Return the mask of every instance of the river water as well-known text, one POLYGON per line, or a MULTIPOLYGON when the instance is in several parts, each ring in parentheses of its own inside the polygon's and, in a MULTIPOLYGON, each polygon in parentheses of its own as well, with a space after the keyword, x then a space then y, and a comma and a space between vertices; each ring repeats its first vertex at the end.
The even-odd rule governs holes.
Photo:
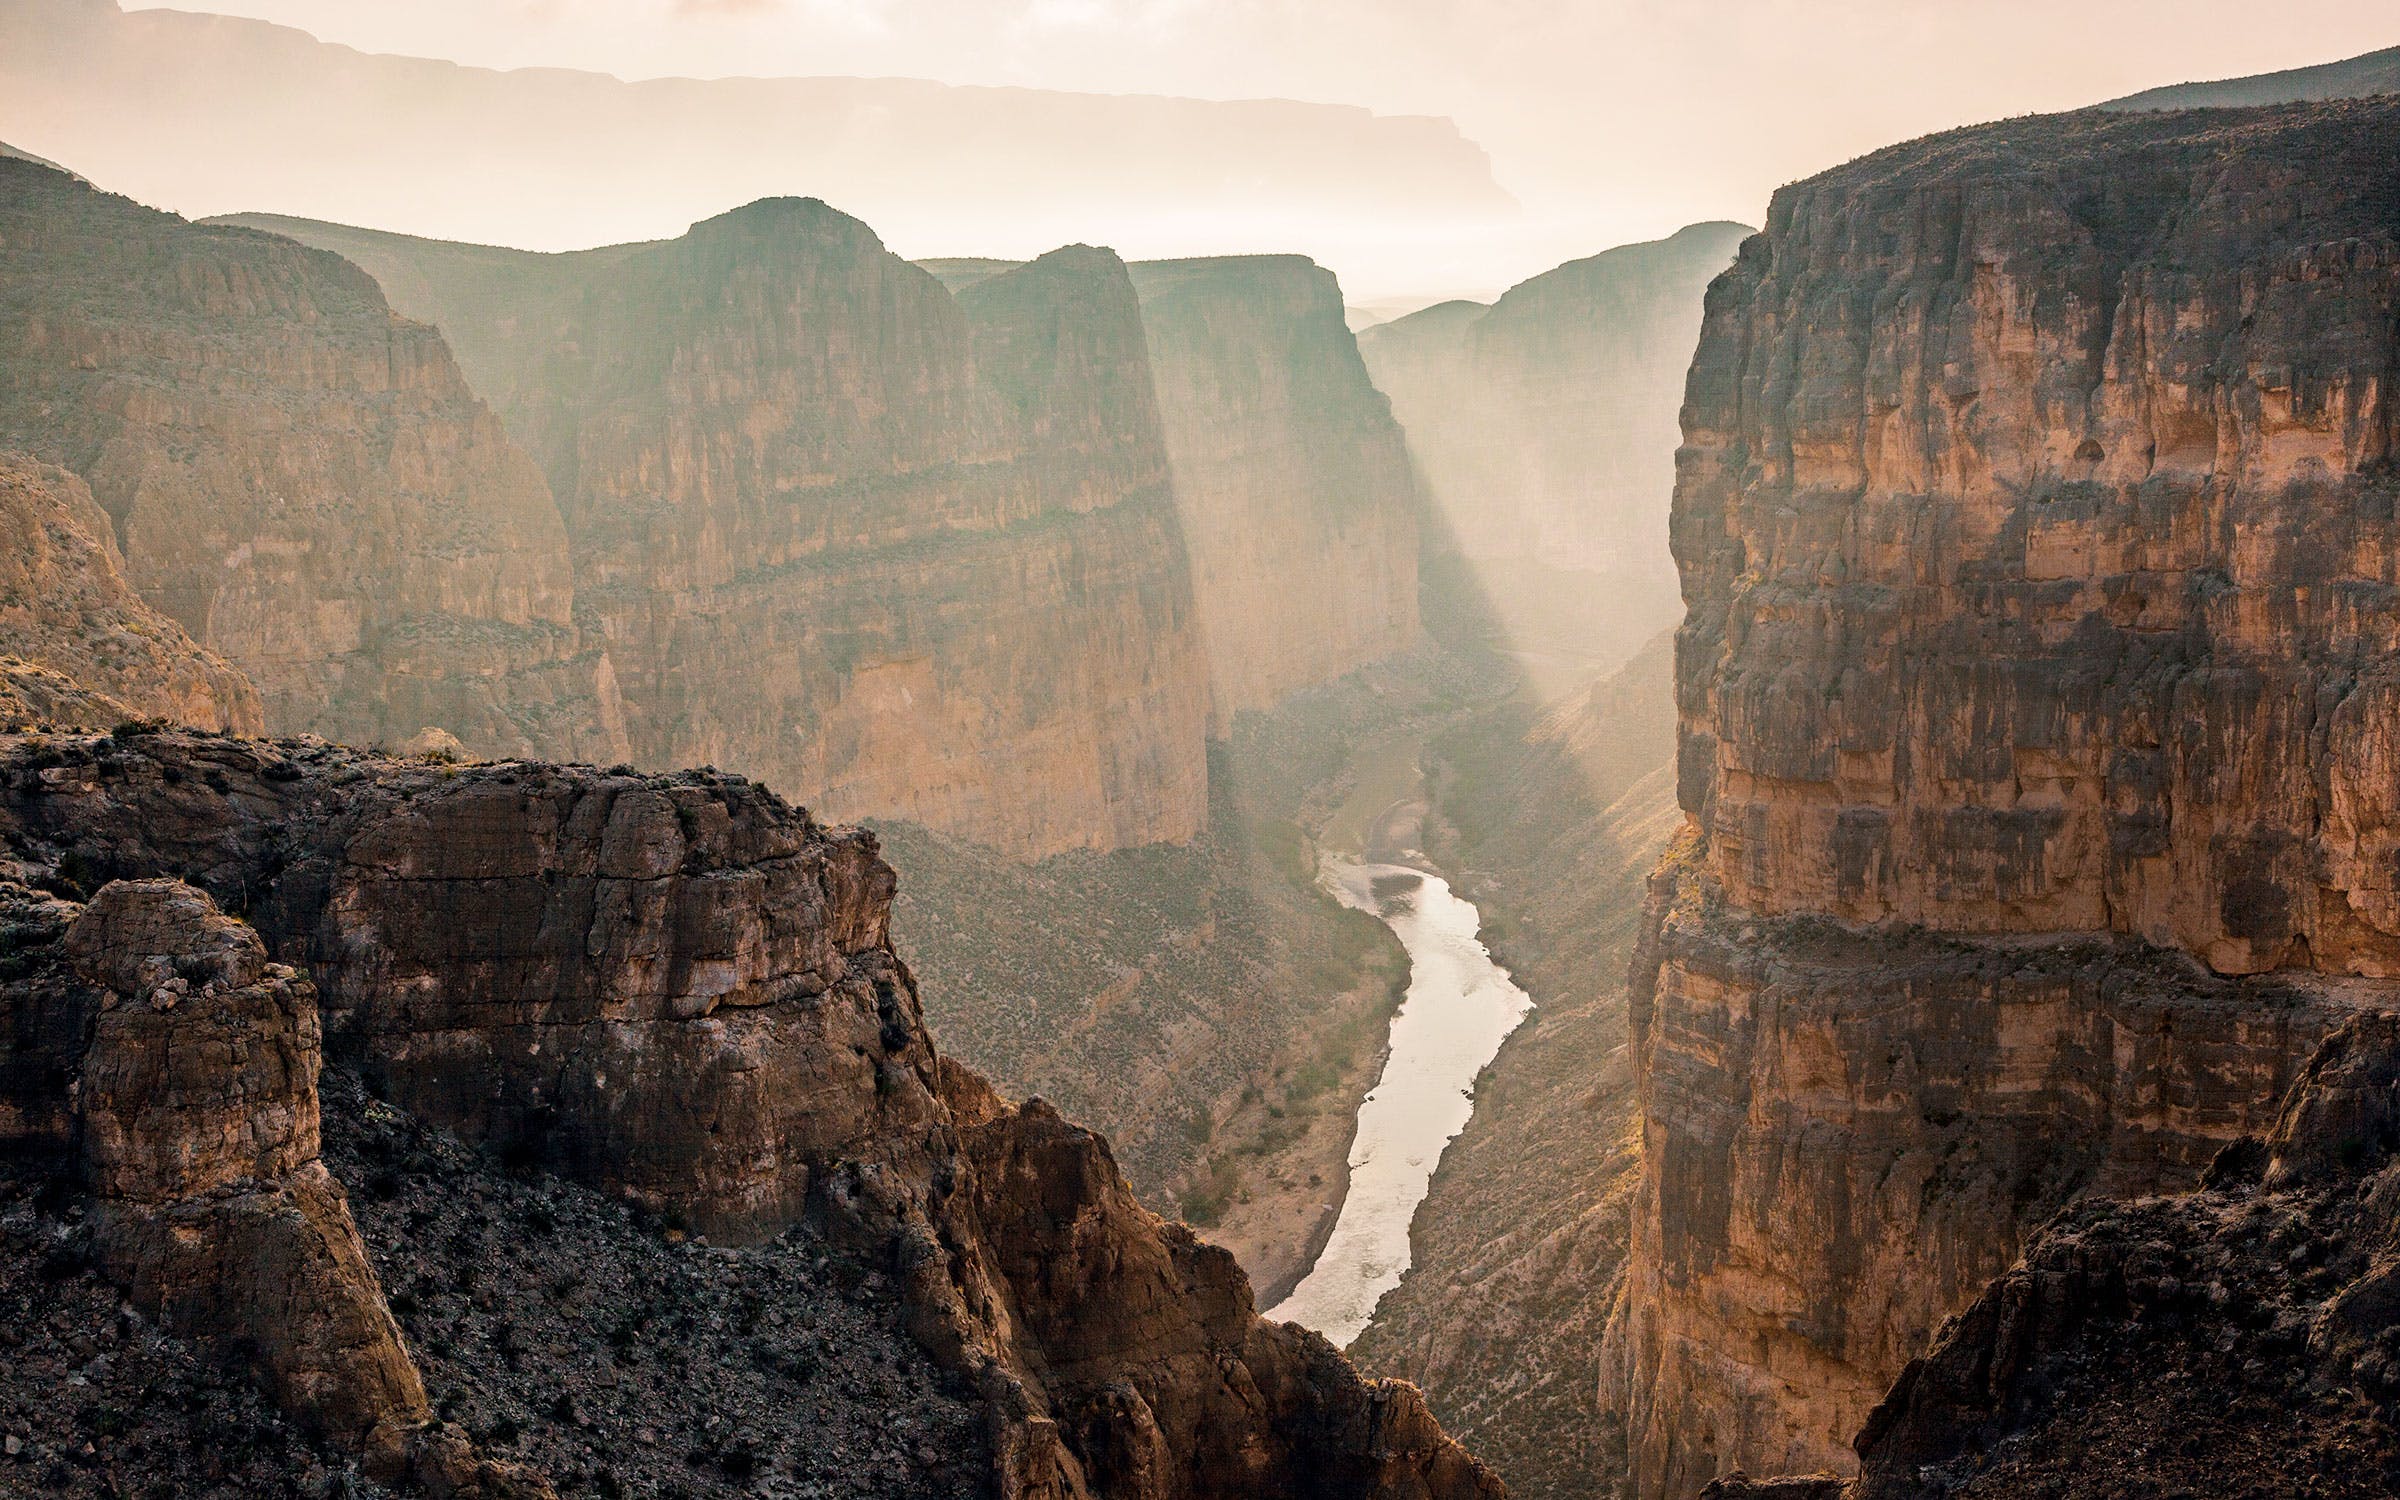
POLYGON ((1479 913, 1439 877, 1399 865, 1327 859, 1322 869, 1328 886, 1344 904, 1375 914, 1395 932, 1413 965, 1406 996, 1391 1024, 1388 1061, 1360 1108, 1350 1156, 1349 1186, 1329 1240, 1309 1273, 1267 1316, 1300 1323, 1345 1348, 1364 1329, 1382 1295, 1397 1285, 1410 1261, 1409 1226, 1444 1148, 1470 1120, 1474 1079, 1533 1007, 1531 999, 1493 959, 1478 938, 1479 913))

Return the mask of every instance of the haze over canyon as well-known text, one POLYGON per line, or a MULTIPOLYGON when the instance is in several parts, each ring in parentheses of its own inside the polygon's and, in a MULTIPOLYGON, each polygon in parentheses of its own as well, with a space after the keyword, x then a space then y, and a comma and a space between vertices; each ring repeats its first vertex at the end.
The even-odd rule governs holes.
POLYGON ((1182 4, 453 6, 262 0, 226 17, 92 0, 0 1, 0 830, 0 1496, 991 1497, 995 1500, 2043 1500, 2400 1494, 2400 46, 2342 6, 2265 44, 2210 3, 2147 52, 2076 45, 2152 25, 2148 5, 2009 4, 1984 58, 1917 67, 1960 23, 1869 4, 1817 21, 1824 68, 1756 69, 1787 23, 1728 0, 1711 47, 1633 7, 1226 8, 1204 28, 1182 4), (1585 127, 1671 94, 1683 136, 1642 152, 1585 127), (681 77, 742 46, 750 77, 681 77))

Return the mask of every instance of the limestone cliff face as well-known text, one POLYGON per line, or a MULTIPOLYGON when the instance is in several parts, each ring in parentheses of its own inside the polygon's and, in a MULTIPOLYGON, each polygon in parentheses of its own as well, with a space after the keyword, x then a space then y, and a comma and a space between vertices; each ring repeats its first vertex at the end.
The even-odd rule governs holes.
POLYGON ((2372 1500, 2400 1485, 2400 1252, 2393 1209, 2400 1204, 2400 1014, 2379 1010, 2354 1017, 2311 1058, 2266 1139, 2248 1138, 2219 1154, 2201 1192, 2131 1201, 2091 1198, 2047 1225, 2013 1268, 1947 1324, 1923 1358, 1912 1360, 1858 1435, 1859 1477, 1718 1483, 1709 1500, 1931 1500, 1954 1495, 2092 1500, 2137 1493, 2203 1493, 2266 1497, 2299 1493, 2372 1500))
POLYGON ((255 683, 270 727, 396 741, 438 725, 480 750, 613 756, 622 752, 606 659, 578 643, 564 533, 539 473, 469 390, 434 330, 394 318, 370 279, 334 258, 253 232, 188 225, 30 161, 0 163, 0 443, 74 471, 108 515, 133 589, 255 683))
MULTIPOLYGON (((86 727, 109 727, 123 717, 158 716, 205 728, 257 734, 265 727, 257 693, 237 668, 193 642, 180 625, 147 606, 126 581, 110 523, 80 479, 18 453, 0 452, 0 530, 10 541, 0 552, 0 654, 55 673, 114 704, 115 718, 86 727)), ((38 717, 83 717, 61 702, 28 708, 38 717)), ((20 698, 33 679, 26 677, 17 685, 20 698)))
POLYGON ((1333 274, 1298 256, 1147 262, 1133 267, 1208 651, 1214 718, 1220 735, 1233 716, 1406 650, 1417 637, 1417 493, 1400 430, 1370 381, 1344 320, 1340 290, 1333 274))
POLYGON ((1680 798, 1693 830, 1659 871, 1632 1012, 1646 1134, 1625 1301, 1611 1333, 1613 1377, 1645 1494, 1689 1494, 1716 1471, 1846 1470, 1851 1432, 1940 1321, 2008 1265, 2029 1228, 2085 1188, 2135 1193, 2189 1186, 2221 1143, 2261 1129, 2310 1048, 2400 962, 2389 739, 2400 700, 2400 536, 2393 523, 2400 208, 2389 175, 2400 101, 2385 99, 2228 115, 2058 117, 1953 133, 1880 153, 1779 194, 1767 229, 1713 289, 1687 393, 1673 533, 1690 609, 1679 640, 1680 798))
POLYGON ((1673 488, 1677 398, 1699 326, 1703 292, 1750 230, 1729 222, 1690 226, 1665 240, 1621 247, 1555 268, 1516 286, 1491 305, 1449 302, 1362 332, 1358 343, 1377 387, 1389 396, 1446 530, 1436 542, 1472 568, 1513 649, 1575 654, 1591 663, 1579 680, 1616 668, 1676 617, 1675 571, 1666 546, 1666 517, 1673 488))
POLYGON ((255 220, 346 255, 378 277, 401 307, 444 328, 472 376, 547 470, 573 539, 578 617, 612 655, 635 758, 649 764, 719 763, 771 778, 834 816, 902 816, 1024 856, 1188 838, 1205 814, 1205 686, 1191 592, 1135 298, 1121 263, 1102 250, 1066 249, 952 295, 934 277, 890 255, 866 226, 813 200, 775 199, 718 216, 675 241, 545 257, 286 221, 255 220))
MULTIPOLYGON (((1015 1107, 936 1053, 887 930, 894 877, 865 833, 827 829, 752 783, 720 772, 653 777, 511 762, 468 768, 365 756, 312 741, 271 743, 140 733, 0 741, 0 833, 22 876, 71 895, 97 885, 91 908, 201 902, 176 876, 247 917, 247 928, 204 913, 221 948, 287 960, 274 1014, 299 1019, 301 974, 313 979, 330 1055, 407 1109, 522 1162, 636 1199, 742 1246, 804 1221, 858 1250, 896 1290, 906 1326, 932 1358, 969 1380, 991 1418, 991 1491, 1009 1497, 1372 1496, 1497 1499, 1501 1486, 1443 1435, 1412 1388, 1360 1379, 1321 1338, 1258 1319, 1233 1258, 1139 1208, 1101 1141, 1037 1102, 1015 1107)), ((274 1089, 233 1079, 205 1051, 173 1058, 210 1100, 258 1099, 257 1116, 210 1105, 189 1146, 159 1150, 135 1087, 70 1089, 51 1056, 90 1030, 95 980, 61 996, 38 963, 9 968, 0 1126, 28 1139, 57 1138, 77 1107, 108 1122, 109 1160, 172 1161, 187 1176, 244 1151, 303 1152, 307 1035, 225 1060, 274 1072, 274 1089)), ((129 939, 92 948, 160 994, 215 989, 159 942, 129 939)), ((349 1340, 311 1399, 349 1401, 391 1373, 367 1341, 349 1340)), ((297 1361, 327 1330, 307 1306, 261 1337, 268 1365, 297 1361)), ((364 1405, 405 1410, 406 1382, 364 1405)), ((163 1063, 138 1048, 123 1077, 163 1063)), ((264 1027, 264 1001, 240 1009, 264 1027)))

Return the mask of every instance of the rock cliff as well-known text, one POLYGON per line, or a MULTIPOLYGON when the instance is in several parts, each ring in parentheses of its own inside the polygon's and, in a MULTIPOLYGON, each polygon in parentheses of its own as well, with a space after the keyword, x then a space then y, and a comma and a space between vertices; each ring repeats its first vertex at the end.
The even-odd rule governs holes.
POLYGON ((1555 692, 1615 669, 1676 618, 1675 574, 1664 526, 1674 482, 1677 401, 1699 326, 1703 292, 1750 230, 1728 222, 1693 225, 1662 241, 1624 246, 1556 268, 1512 288, 1488 308, 1469 302, 1445 303, 1364 331, 1357 341, 1377 387, 1388 395, 1441 518, 1431 582, 1439 588, 1481 588, 1508 648, 1533 664, 1538 687, 1555 692))
MULTIPOLYGON (((1259 1320, 1233 1258, 1139 1208, 1101 1141, 1037 1101, 1013 1106, 935 1051, 887 931, 894 879, 868 835, 824 827, 751 782, 717 772, 651 777, 510 761, 474 767, 364 756, 313 741, 274 743, 138 732, 0 740, 0 832, 40 920, 12 921, 0 1087, 13 1155, 85 1153, 78 1181, 108 1225, 102 1242, 173 1246, 118 1273, 198 1335, 249 1343, 286 1403, 374 1454, 390 1423, 437 1447, 438 1484, 494 1495, 541 1478, 473 1457, 448 1427, 422 1425, 386 1303, 359 1259, 339 1192, 313 1163, 315 1018, 330 1062, 397 1109, 513 1163, 622 1197, 750 1256, 797 1232, 856 1256, 927 1359, 966 1383, 988 1416, 986 1482, 1002 1495, 1498 1497, 1500 1485, 1446 1438, 1410 1387, 1361 1380, 1321 1338, 1259 1320), (318 1209, 274 1217, 320 1255, 273 1282, 287 1316, 262 1323, 253 1304, 212 1302, 182 1271, 241 1248, 220 1192, 189 1222, 176 1206, 224 1180, 280 1192, 294 1173, 323 1186, 318 1209), (177 1027, 256 1037, 215 1052, 154 1040, 177 1027), (165 1121, 142 1112, 159 1098, 191 1101, 165 1121), (164 1091, 141 1082, 163 1068, 186 1081, 164 1091)), ((501 1369, 538 1366, 517 1335, 502 1335, 501 1369)), ((500 1279, 495 1298, 572 1295, 500 1279)))
POLYGON ((2236 1141, 2211 1165, 2203 1192, 2137 1201, 2087 1199, 2045 1227, 2016 1265, 1945 1326, 1925 1357, 1912 1361, 1856 1438, 1859 1478, 1717 1483, 1710 1500, 1931 1500, 1954 1495, 2092 1500, 2129 1494, 2317 1495, 2368 1500, 2400 1487, 2400 1246, 2393 1242, 2400 1181, 2391 1156, 2400 1128, 2400 1015, 2362 1014, 2331 1036, 2293 1087, 2269 1136, 2236 1141))
MULTIPOLYGON (((265 728, 258 695, 238 669, 193 642, 181 626, 150 608, 125 580, 112 526, 80 479, 18 453, 0 452, 0 530, 12 543, 0 552, 0 655, 49 671, 109 700, 108 718, 101 724, 60 700, 26 706, 28 715, 106 729, 125 717, 158 716, 204 728, 256 734, 265 728)), ((16 680, 16 695, 24 698, 34 679, 28 674, 16 680)))
POLYGON ((435 331, 393 317, 372 281, 338 259, 251 231, 190 225, 29 161, 0 158, 0 443, 77 474, 112 524, 125 578, 142 598, 251 679, 271 728, 397 742, 435 725, 481 750, 617 757, 623 752, 606 658, 579 643, 564 532, 539 473, 469 390, 435 331))
POLYGON ((1690 1495, 1717 1472, 1847 1471, 1852 1433, 1939 1324, 2009 1265, 2032 1228, 2083 1191, 2140 1194, 2190 1187, 2224 1143, 2263 1130, 2311 1050, 2359 1003, 2387 997, 2400 945, 2392 900, 2389 738, 2400 615, 2392 509, 2400 201, 2390 172, 2400 99, 2245 112, 2047 117, 1946 134, 1880 153, 1779 193, 1767 229, 1713 288, 1687 391, 1673 530, 1690 612, 1679 636, 1680 800, 1692 827, 1655 876, 1632 1012, 1645 1136, 1625 1297, 1610 1334, 1610 1377, 1643 1494, 1690 1495))
POLYGON ((246 220, 339 252, 374 274, 401 308, 446 330, 473 378, 548 472, 572 541, 577 617, 611 654, 634 758, 646 764, 720 763, 774 779, 832 815, 904 817, 1023 856, 1187 838, 1205 815, 1205 684, 1191 590, 1135 296, 1121 263, 1103 250, 1066 249, 951 294, 932 276, 890 255, 866 226, 813 200, 772 199, 722 215, 672 241, 545 257, 283 220, 246 220))
POLYGON ((1400 430, 1369 380, 1345 321, 1334 274, 1298 256, 1261 256, 1139 263, 1133 267, 1209 658, 1214 721, 1221 736, 1237 712, 1270 708, 1296 689, 1314 686, 1406 650, 1417 637, 1417 491, 1400 430))

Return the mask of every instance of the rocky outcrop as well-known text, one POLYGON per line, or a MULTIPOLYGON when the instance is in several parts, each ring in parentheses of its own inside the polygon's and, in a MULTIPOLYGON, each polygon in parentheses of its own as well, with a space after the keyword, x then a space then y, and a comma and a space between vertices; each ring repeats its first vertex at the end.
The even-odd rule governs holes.
POLYGON ((2079 1194, 2188 1188, 2224 1143, 2261 1130, 2310 1050, 2357 1004, 2386 994, 2400 947, 2390 896, 2387 731, 2400 612, 2391 506, 2400 220, 2383 186, 2400 100, 2221 115, 2078 115, 1959 131, 1881 153, 1780 193, 1765 232, 1713 288, 1686 401, 1673 534, 1690 608, 1679 642, 1680 798, 1693 829, 1658 872, 1633 1005, 1645 1141, 1625 1300, 1611 1331, 1612 1398, 1630 1420, 1635 1480, 1644 1494, 1690 1494, 1717 1472, 1846 1471, 1851 1433, 1942 1320, 2007 1267, 2033 1226, 2079 1194))
POLYGON ((180 625, 149 608, 126 582, 109 520, 79 478, 19 454, 0 452, 0 532, 12 540, 0 554, 0 654, 59 675, 108 702, 106 723, 92 723, 92 712, 72 703, 73 693, 44 689, 38 673, 18 673, 11 695, 24 701, 26 716, 106 728, 123 718, 154 715, 205 728, 255 734, 265 728, 257 693, 238 669, 193 642, 180 625))
POLYGON ((578 617, 613 659, 634 758, 646 765, 716 763, 773 779, 833 816, 904 817, 1023 856, 1186 838, 1205 815, 1205 686, 1189 582, 1135 299, 1122 265, 1104 251, 1066 249, 952 295, 934 278, 889 254, 866 226, 813 200, 773 199, 718 216, 675 241, 547 257, 281 220, 252 220, 346 255, 380 279, 400 307, 445 329, 470 374, 548 471, 572 536, 578 617))
POLYGON ((1488 309, 1472 302, 1448 302, 1361 332, 1358 344, 1377 387, 1389 396, 1440 518, 1428 580, 1435 589, 1481 590, 1506 648, 1530 663, 1544 691, 1561 690, 1617 668, 1676 617, 1675 570, 1666 548, 1666 515, 1675 480, 1676 412, 1708 282, 1727 265, 1748 228, 1727 222, 1691 225, 1666 240, 1625 246, 1555 268, 1512 288, 1488 309))
MULTIPOLYGON (((927 1354, 974 1385, 993 1425, 992 1483, 1001 1494, 1159 1497, 1285 1495, 1498 1496, 1500 1486, 1442 1435, 1412 1388, 1360 1380, 1320 1338, 1258 1320, 1232 1259, 1139 1209, 1101 1142, 1038 1103, 1014 1107, 933 1051, 909 975, 887 940, 893 877, 866 834, 826 828, 745 779, 712 772, 652 777, 514 762, 471 767, 361 755, 314 742, 266 743, 136 731, 111 737, 14 739, 0 768, 0 831, 24 875, 72 895, 99 882, 98 907, 179 877, 241 914, 273 953, 315 982, 331 1057, 403 1109, 530 1166, 628 1198, 739 1247, 805 1223, 865 1256, 927 1354)), ((19 1055, 0 1067, 15 1129, 56 1128, 57 1073, 19 1055)), ((20 968, 11 1036, 64 1037, 79 1023, 20 968)), ((213 1152, 242 1144, 241 1117, 217 1115, 213 1152)))
POLYGON ((1296 689, 1317 685, 1406 650, 1417 638, 1417 492, 1399 428, 1366 373, 1344 319, 1340 289, 1332 273, 1299 256, 1257 256, 1139 263, 1133 267, 1208 653, 1214 721, 1221 736, 1237 712, 1270 708, 1296 689))
POLYGON ((465 385, 437 333, 393 317, 371 281, 337 259, 247 231, 190 225, 31 162, 0 159, 0 271, 10 291, 0 310, 0 443, 75 472, 112 523, 126 579, 143 599, 250 677, 272 728, 397 741, 435 724, 483 750, 604 756, 622 753, 606 660, 576 637, 564 534, 539 474, 465 385))
POLYGON ((1929 1500, 1952 1495, 2081 1499, 2137 1493, 2382 1497, 2400 1484, 2400 1248, 2393 1235, 2400 1180, 2390 1153, 2400 1141, 2400 1017, 2382 1011, 2355 1018, 2329 1039, 2294 1086, 2270 1135, 2233 1144, 2210 1167, 2205 1190, 2181 1197, 2084 1201, 2044 1228, 2020 1261, 1945 1326, 1927 1355, 1910 1363, 1858 1435, 1859 1478, 1719 1484, 1706 1493, 1722 1500, 1763 1500, 1787 1490, 1811 1500, 1929 1500))
POLYGON ((175 879, 113 881, 82 908, 11 883, 0 885, 10 982, 0 989, 0 1076, 7 1088, 0 1133, 14 1155, 61 1158, 92 1202, 92 1233, 102 1264, 138 1306, 180 1331, 250 1360, 281 1406, 299 1421, 361 1455, 376 1478, 412 1481, 434 1494, 538 1498, 551 1492, 538 1478, 475 1458, 462 1435, 438 1424, 366 1259, 342 1193, 319 1161, 317 1094, 319 1033, 314 991, 291 967, 269 962, 256 932, 220 914, 207 895, 175 879))

